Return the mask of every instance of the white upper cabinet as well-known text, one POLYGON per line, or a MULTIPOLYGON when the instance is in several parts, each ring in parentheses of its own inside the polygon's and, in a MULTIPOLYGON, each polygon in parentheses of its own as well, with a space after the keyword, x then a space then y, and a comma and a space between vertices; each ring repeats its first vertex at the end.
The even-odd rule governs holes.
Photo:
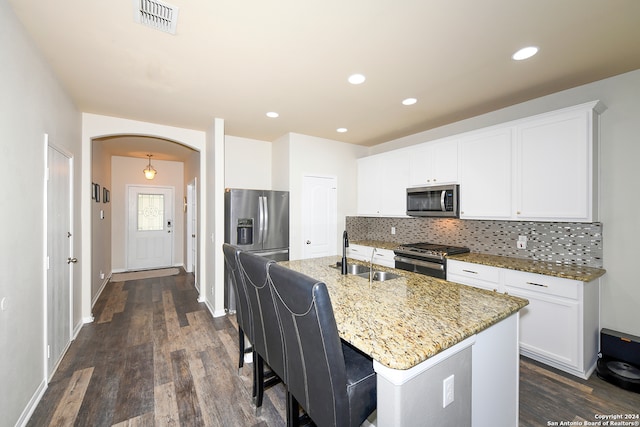
POLYGON ((460 156, 460 217, 466 219, 511 219, 512 212, 512 128, 507 128, 481 133, 475 133, 461 140, 459 144, 460 156))
POLYGON ((410 154, 410 159, 409 172, 410 170, 409 183, 410 186, 424 186, 445 184, 458 182, 458 147, 457 140, 445 139, 421 144, 409 150, 410 154))
POLYGON ((597 134, 598 116, 604 109, 599 100, 459 135, 364 158, 358 160, 358 215, 404 216, 406 212, 406 187, 427 186, 460 182, 460 217, 464 219, 479 219, 578 222, 597 222, 597 160, 597 134))
POLYGON ((379 173, 379 156, 369 156, 357 160, 357 206, 359 215, 379 215, 379 202, 378 198, 379 192, 379 188, 376 184, 379 182, 375 175, 379 173))
POLYGON ((409 173, 407 166, 408 162, 408 150, 395 150, 389 152, 358 159, 358 215, 369 216, 406 216, 406 189, 408 185, 409 173))
POLYGON ((573 222, 578 221, 594 221, 597 211, 594 207, 594 180, 596 168, 595 145, 593 127, 596 116, 593 107, 579 108, 549 115, 532 120, 517 126, 516 150, 517 158, 516 169, 516 218, 524 220, 552 220, 573 222))

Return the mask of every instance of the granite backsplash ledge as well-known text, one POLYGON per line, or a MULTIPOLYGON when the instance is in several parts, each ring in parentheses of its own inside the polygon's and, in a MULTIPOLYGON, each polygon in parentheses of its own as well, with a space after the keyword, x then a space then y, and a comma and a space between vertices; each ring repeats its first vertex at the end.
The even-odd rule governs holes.
POLYGON ((436 218, 351 217, 346 217, 346 225, 350 240, 373 240, 402 243, 428 242, 468 247, 473 252, 550 262, 602 268, 602 223, 573 223, 471 220, 436 218), (527 249, 516 249, 516 242, 519 236, 527 236, 527 249), (395 234, 391 234, 391 227, 395 228, 395 234))

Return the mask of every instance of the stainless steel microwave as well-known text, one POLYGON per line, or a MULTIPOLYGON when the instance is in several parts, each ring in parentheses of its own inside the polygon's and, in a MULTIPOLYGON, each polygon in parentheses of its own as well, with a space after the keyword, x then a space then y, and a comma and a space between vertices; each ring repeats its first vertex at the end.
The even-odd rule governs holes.
POLYGON ((459 218, 459 185, 453 184, 451 185, 433 186, 427 187, 407 188, 406 193, 406 214, 409 216, 426 217, 450 217, 459 218))

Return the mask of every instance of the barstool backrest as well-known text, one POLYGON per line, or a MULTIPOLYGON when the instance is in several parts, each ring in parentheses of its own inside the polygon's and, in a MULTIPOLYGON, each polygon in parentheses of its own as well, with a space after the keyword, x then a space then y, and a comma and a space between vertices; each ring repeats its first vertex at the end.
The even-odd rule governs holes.
POLYGON ((329 295, 325 283, 276 264, 270 267, 269 276, 276 306, 281 324, 285 345, 286 376, 285 380, 288 389, 317 426, 349 425, 349 402, 347 391, 345 361, 329 295))
POLYGON ((241 249, 226 243, 223 246, 223 251, 230 278, 236 297, 236 315, 238 323, 246 336, 253 344, 254 338, 253 323, 251 310, 249 304, 246 286, 238 265, 238 255, 241 249))
POLYGON ((239 254, 239 269, 244 277, 249 302, 253 316, 255 338, 253 342, 255 349, 269 366, 282 380, 285 376, 284 355, 284 347, 275 307, 268 281, 268 271, 276 262, 242 250, 239 254))

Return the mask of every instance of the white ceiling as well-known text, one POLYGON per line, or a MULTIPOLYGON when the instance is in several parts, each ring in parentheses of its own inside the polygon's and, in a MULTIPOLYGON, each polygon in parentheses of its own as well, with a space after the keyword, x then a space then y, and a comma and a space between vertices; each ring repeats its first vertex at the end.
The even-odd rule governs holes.
POLYGON ((256 0, 169 0, 170 4, 180 7, 176 36, 134 23, 132 0, 8 0, 81 111, 201 130, 208 129, 214 117, 225 119, 225 134, 268 141, 293 132, 369 146, 621 73, 640 68, 640 1, 636 0, 256 0), (540 47, 539 55, 519 63, 510 59, 511 53, 529 44, 540 47), (357 87, 346 82, 349 75, 356 72, 366 74, 367 81, 357 87), (400 104, 405 97, 418 97, 418 103, 409 107, 400 104), (271 110, 281 115, 273 120, 264 115, 271 110), (338 127, 348 127, 347 133, 336 133, 338 127))

